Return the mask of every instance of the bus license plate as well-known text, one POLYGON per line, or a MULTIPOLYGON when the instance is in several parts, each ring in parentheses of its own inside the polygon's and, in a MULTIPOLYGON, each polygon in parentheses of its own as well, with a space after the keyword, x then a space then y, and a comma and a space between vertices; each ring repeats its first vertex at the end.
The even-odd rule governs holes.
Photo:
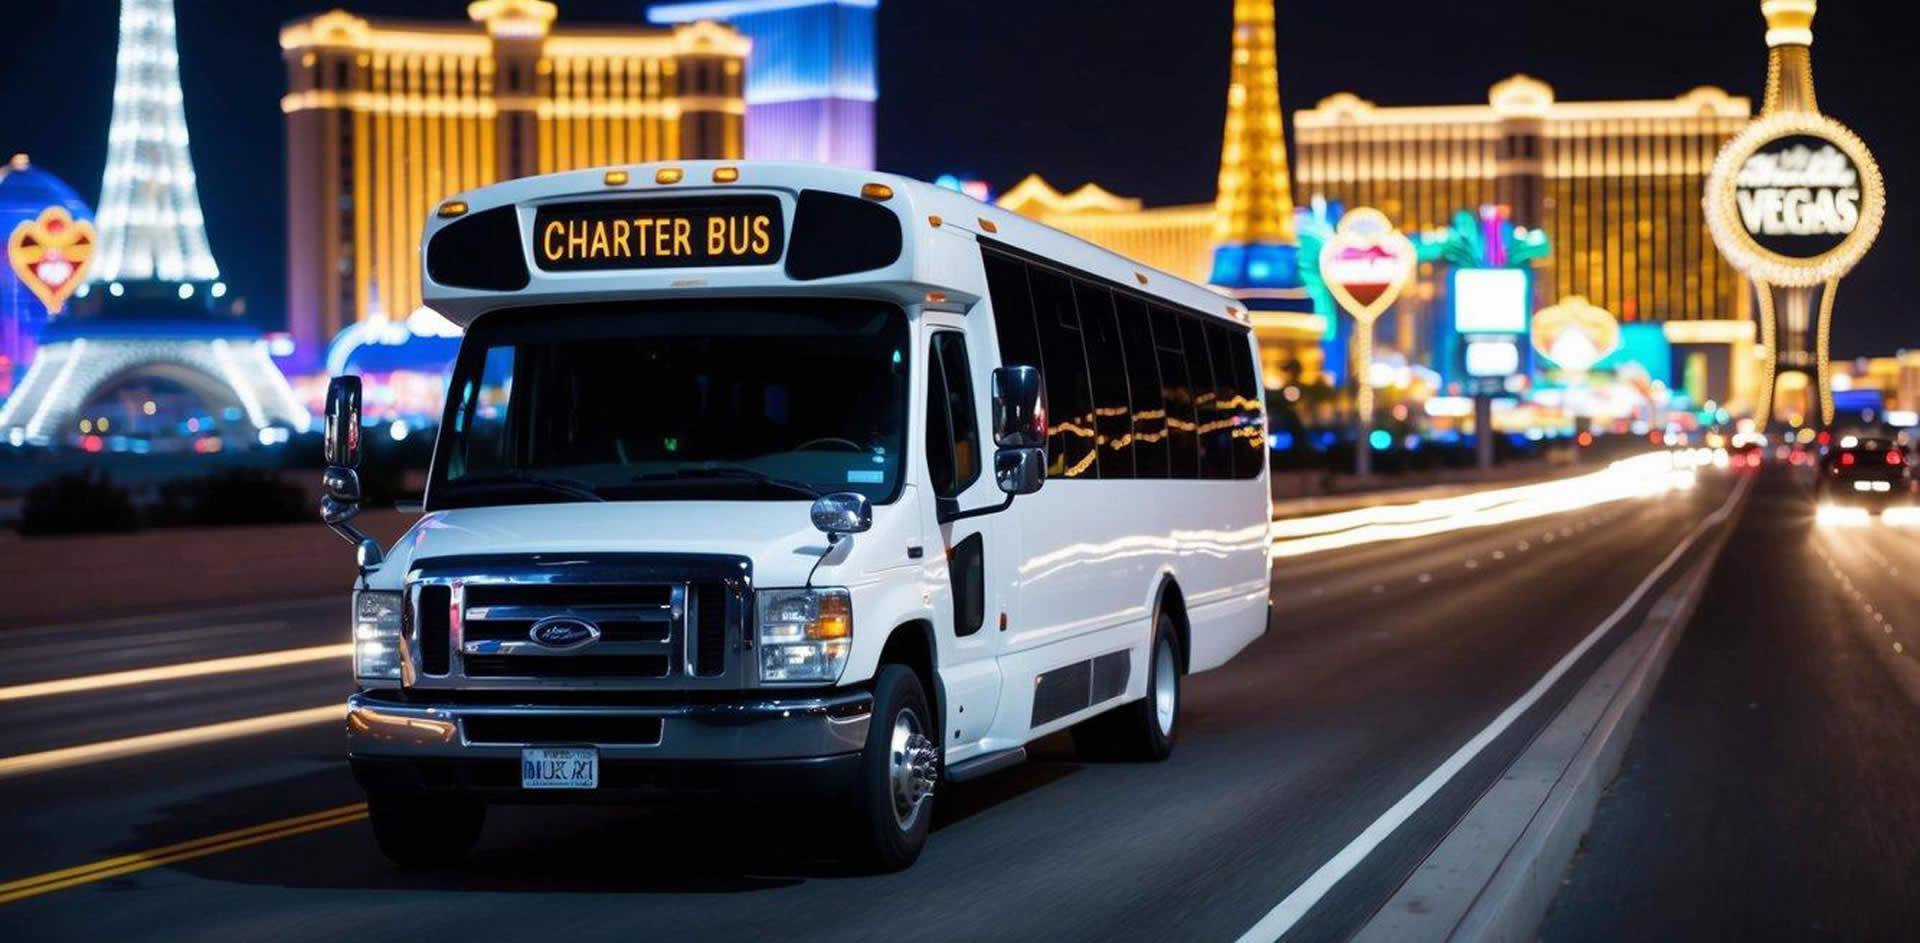
POLYGON ((522 750, 522 787, 526 789, 595 789, 598 784, 598 756, 596 748, 527 748, 522 750))

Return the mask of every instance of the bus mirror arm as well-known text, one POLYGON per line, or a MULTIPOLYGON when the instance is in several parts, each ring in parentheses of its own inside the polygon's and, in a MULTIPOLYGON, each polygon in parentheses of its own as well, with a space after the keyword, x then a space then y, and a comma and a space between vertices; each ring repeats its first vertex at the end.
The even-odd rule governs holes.
POLYGON ((961 511, 956 498, 938 498, 937 515, 940 522, 944 523, 997 513, 1008 509, 1019 495, 1037 493, 1044 483, 1046 471, 1046 451, 1042 448, 1002 448, 995 452, 995 482, 1006 497, 998 504, 961 511))

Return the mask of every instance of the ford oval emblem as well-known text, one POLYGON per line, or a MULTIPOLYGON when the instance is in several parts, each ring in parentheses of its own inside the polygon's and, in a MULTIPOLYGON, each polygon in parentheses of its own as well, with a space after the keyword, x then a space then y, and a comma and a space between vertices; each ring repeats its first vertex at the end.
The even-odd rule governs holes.
POLYGON ((530 629, 529 636, 535 643, 547 648, 562 649, 578 648, 598 640, 601 635, 600 628, 591 622, 571 616, 552 616, 538 621, 530 629))

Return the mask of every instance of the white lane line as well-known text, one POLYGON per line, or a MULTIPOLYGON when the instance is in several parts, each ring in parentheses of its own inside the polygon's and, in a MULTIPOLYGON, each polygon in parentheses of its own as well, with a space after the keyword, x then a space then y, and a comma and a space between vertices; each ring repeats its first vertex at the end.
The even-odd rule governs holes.
POLYGON ((183 663, 0 687, 0 701, 16 700, 216 674, 259 670, 351 656, 351 642, 183 663))
POLYGON ((1653 569, 1618 608, 1567 653, 1522 696, 1395 803, 1238 938, 1240 943, 1268 943, 1282 937, 1321 899, 1397 829, 1553 687, 1585 653, 1606 636, 1701 537, 1729 517, 1754 480, 1744 477, 1719 509, 1705 519, 1653 569))
POLYGON ((342 722, 347 714, 344 703, 286 712, 114 740, 0 758, 0 779, 65 767, 176 748, 214 741, 277 731, 329 721, 342 722))

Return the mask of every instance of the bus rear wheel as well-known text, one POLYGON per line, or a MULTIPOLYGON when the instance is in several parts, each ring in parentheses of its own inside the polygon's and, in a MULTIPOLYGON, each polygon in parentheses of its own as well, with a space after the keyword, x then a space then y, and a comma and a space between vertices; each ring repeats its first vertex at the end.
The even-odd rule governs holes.
POLYGON ((1181 683, 1172 617, 1162 612, 1158 618, 1148 661, 1147 696, 1075 725, 1070 729, 1076 752, 1085 759, 1157 762, 1170 757, 1176 737, 1181 688, 1181 683))

